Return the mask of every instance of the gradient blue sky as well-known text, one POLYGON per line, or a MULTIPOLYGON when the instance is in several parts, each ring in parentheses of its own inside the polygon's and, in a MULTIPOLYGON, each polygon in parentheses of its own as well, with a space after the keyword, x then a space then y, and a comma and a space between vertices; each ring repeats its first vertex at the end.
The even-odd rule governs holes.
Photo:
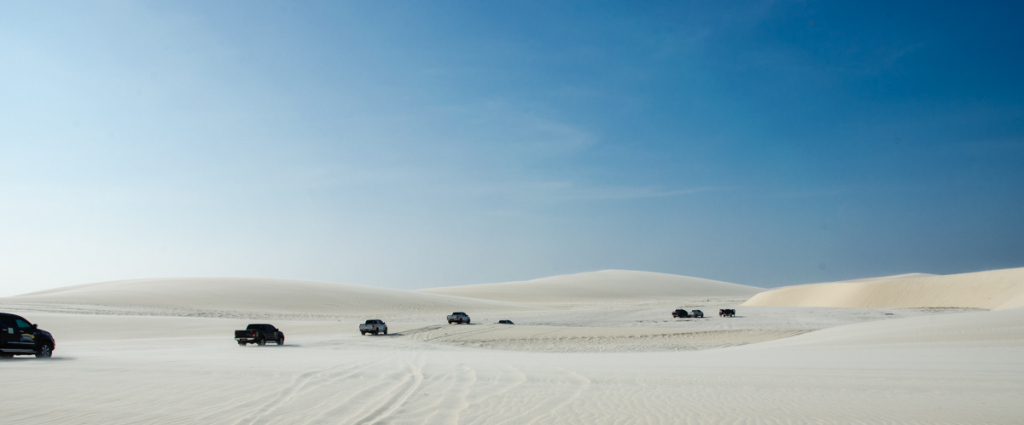
POLYGON ((0 10, 0 296, 101 280, 177 276, 236 276, 294 278, 407 288, 507 281, 610 268, 668 272, 766 287, 912 272, 945 274, 1024 266, 1024 14, 1019 3, 851 2, 140 2, 2 2, 0 10))

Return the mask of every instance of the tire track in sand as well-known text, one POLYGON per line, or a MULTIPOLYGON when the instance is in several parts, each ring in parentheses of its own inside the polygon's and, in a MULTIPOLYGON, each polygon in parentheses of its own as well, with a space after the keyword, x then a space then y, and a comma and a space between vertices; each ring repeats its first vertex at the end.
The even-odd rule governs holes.
POLYGON ((309 387, 320 387, 324 385, 336 382, 358 372, 349 370, 349 373, 338 375, 332 371, 346 368, 346 366, 338 366, 328 369, 303 373, 294 379, 288 386, 277 393, 273 398, 250 417, 243 418, 235 422, 235 425, 254 425, 262 422, 273 423, 273 421, 269 421, 268 417, 287 404, 295 400, 298 394, 302 392, 309 387))
POLYGON ((421 385, 423 381, 423 373, 421 365, 416 365, 409 361, 406 361, 406 378, 394 388, 402 388, 400 392, 383 402, 381 406, 353 422, 355 424, 374 424, 386 419, 405 404, 405 403, 421 385))

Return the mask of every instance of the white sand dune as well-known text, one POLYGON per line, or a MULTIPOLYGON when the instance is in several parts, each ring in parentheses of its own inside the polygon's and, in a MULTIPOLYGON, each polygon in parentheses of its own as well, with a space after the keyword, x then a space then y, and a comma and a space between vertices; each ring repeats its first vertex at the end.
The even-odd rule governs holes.
MULTIPOLYGON (((159 279, 100 283, 0 299, 0 310, 22 314, 57 336, 57 350, 50 362, 24 358, 0 361, 0 375, 10 394, 0 399, 0 422, 7 424, 325 424, 698 424, 705 423, 772 424, 804 423, 1017 424, 1024 413, 1024 308, 970 312, 937 309, 741 306, 736 318, 671 319, 670 306, 706 309, 731 306, 759 289, 697 279, 630 272, 610 272, 618 277, 568 276, 529 282, 480 286, 466 290, 480 299, 429 292, 386 290, 349 285, 265 279, 159 279), (288 334, 285 346, 238 347, 230 337, 256 313, 270 310, 283 312, 271 322, 288 334), (358 315, 388 311, 389 336, 361 336, 356 329, 358 315), (447 325, 440 314, 455 309, 470 311, 475 325, 447 325), (499 318, 515 319, 517 326, 492 325, 499 318), (616 283, 631 285, 628 297, 617 292, 616 283), (536 291, 556 296, 550 303, 536 291)), ((831 285, 888 285, 953 276, 903 277, 831 285)), ((994 275, 1013 283, 1020 269, 975 278, 976 284, 991 292, 994 275)), ((913 285, 906 291, 887 289, 893 305, 921 289, 913 285)), ((956 284, 940 280, 936 289, 971 293, 956 284)), ((1008 288, 1003 306, 1018 300, 1008 288)))
POLYGON ((480 311, 521 309, 516 304, 479 300, 468 300, 441 295, 355 285, 293 280, 241 278, 164 278, 128 280, 94 283, 26 294, 0 300, 12 304, 40 304, 72 306, 105 307, 108 313, 124 312, 137 314, 158 311, 162 314, 179 315, 200 315, 218 317, 224 314, 289 314, 298 316, 368 314, 390 314, 396 312, 440 313, 457 309, 474 309, 480 311))
POLYGON ((864 278, 847 280, 831 283, 859 283, 878 282, 915 278, 937 276, 933 274, 923 273, 907 273, 905 274, 864 278))
POLYGON ((774 289, 757 294, 742 305, 748 306, 793 306, 816 307, 877 308, 960 308, 1003 309, 1024 306, 1024 268, 1009 269, 940 276, 929 275, 905 277, 897 276, 841 282, 789 286, 774 289))
POLYGON ((600 271, 556 276, 526 281, 448 287, 425 289, 418 292, 498 301, 536 303, 557 303, 572 302, 680 298, 739 298, 744 299, 766 289, 706 279, 661 273, 619 270, 600 271))
POLYGON ((876 321, 835 327, 792 338, 762 344, 757 348, 776 347, 815 346, 834 347, 843 346, 910 345, 918 344, 942 346, 960 346, 974 344, 983 344, 991 347, 1002 346, 1024 347, 1024 308, 1016 308, 989 312, 979 311, 954 314, 921 316, 888 321, 876 321))

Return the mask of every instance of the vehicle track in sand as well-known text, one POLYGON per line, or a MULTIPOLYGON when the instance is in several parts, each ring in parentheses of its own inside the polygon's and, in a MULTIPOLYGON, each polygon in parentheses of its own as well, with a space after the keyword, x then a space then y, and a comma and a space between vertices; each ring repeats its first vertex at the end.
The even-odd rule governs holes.
POLYGON ((518 326, 494 325, 458 326, 432 325, 401 332, 401 337, 415 341, 464 347, 519 351, 552 352, 622 352, 645 351, 693 351, 728 347, 768 341, 800 335, 811 331, 806 329, 722 329, 716 330, 698 329, 632 328, 597 328, 542 326, 518 326))

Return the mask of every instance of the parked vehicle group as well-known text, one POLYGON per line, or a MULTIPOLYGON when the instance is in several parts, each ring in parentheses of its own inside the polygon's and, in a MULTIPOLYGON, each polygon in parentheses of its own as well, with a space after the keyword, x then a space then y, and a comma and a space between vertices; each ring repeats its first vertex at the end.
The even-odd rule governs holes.
POLYGON ((696 310, 688 311, 684 309, 677 309, 672 312, 672 318, 686 318, 690 317, 697 318, 704 318, 704 313, 700 310, 696 310))
MULTIPOLYGON (((697 318, 704 318, 704 313, 700 310, 696 310, 688 311, 684 309, 677 309, 672 312, 672 318, 686 318, 690 317, 697 318)), ((735 317, 735 309, 720 309, 719 312, 720 317, 735 317)))

